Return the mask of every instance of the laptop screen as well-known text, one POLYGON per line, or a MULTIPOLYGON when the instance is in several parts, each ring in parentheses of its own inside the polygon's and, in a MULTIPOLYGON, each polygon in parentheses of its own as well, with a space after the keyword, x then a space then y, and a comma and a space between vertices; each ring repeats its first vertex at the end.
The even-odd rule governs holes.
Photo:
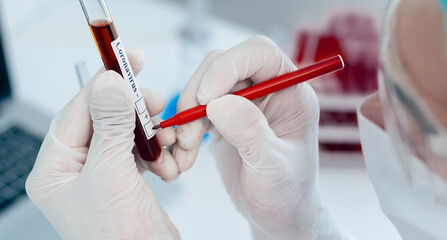
POLYGON ((11 92, 10 86, 7 69, 6 62, 6 60, 3 47, 2 37, 1 28, 0 29, 0 100, 9 96, 10 96, 11 92))

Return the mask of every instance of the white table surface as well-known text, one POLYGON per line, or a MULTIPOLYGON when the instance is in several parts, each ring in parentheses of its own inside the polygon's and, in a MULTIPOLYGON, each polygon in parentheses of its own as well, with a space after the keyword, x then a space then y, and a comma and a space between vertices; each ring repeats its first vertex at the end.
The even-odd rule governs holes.
MULTIPOLYGON (((10 30, 8 40, 9 47, 8 51, 13 70, 15 97, 51 115, 56 114, 79 90, 74 67, 74 63, 85 60, 92 75, 102 64, 80 7, 77 1, 45 0, 41 1, 23 0, 0 0, 6 17, 5 23, 10 30)), ((168 98, 178 92, 204 56, 201 50, 193 49, 188 51, 194 55, 186 59, 183 54, 185 45, 181 40, 179 32, 185 20, 184 10, 166 1, 151 1, 135 0, 129 1, 107 0, 117 28, 126 48, 141 47, 147 54, 147 66, 138 78, 141 87, 148 87, 161 93, 168 98)), ((184 239, 250 239, 250 233, 246 222, 233 206, 222 185, 213 161, 204 145, 194 167, 180 177, 177 182, 165 184, 149 172, 145 176, 159 200, 179 230, 184 239)), ((343 163, 322 166, 320 177, 321 190, 324 201, 338 224, 359 239, 400 239, 392 225, 381 212, 372 187, 362 163, 348 167, 343 163)), ((0 239, 58 239, 57 235, 41 214, 25 197, 24 199, 0 216, 0 239)), ((256 34, 251 30, 213 17, 210 21, 211 28, 209 49, 226 49, 256 34)))

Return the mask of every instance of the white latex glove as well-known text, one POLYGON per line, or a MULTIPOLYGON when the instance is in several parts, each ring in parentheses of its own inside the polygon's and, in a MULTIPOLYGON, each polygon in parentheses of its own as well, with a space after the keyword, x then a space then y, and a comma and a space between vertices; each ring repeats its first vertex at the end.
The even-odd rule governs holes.
POLYGON ((179 170, 184 171, 191 167, 195 159, 204 134, 211 120, 211 131, 213 140, 211 149, 226 188, 237 208, 249 222, 255 239, 342 239, 343 235, 330 219, 326 210, 321 203, 317 186, 318 172, 318 130, 319 108, 315 93, 309 85, 304 83, 281 91, 251 102, 242 97, 226 94, 295 70, 296 68, 274 43, 266 37, 256 36, 225 52, 217 51, 210 53, 189 81, 179 100, 178 112, 200 104, 208 104, 207 111, 209 122, 206 118, 176 127, 178 143, 174 146, 174 154, 178 160, 179 170))
MULTIPOLYGON (((124 80, 115 72, 102 70, 80 93, 75 96, 53 120, 49 131, 43 143, 33 169, 27 180, 26 189, 30 198, 43 213, 63 239, 179 239, 179 233, 157 201, 149 185, 140 174, 145 168, 158 169, 171 169, 170 163, 175 165, 175 161, 167 152, 163 152, 158 161, 151 163, 143 163, 133 155, 134 141, 135 112, 133 105, 124 92, 124 80)), ((151 116, 158 114, 164 108, 164 101, 160 95, 142 89, 151 116)), ((140 72, 145 58, 142 51, 129 51, 129 58, 135 72, 140 72)), ((171 145, 175 140, 174 129, 166 129, 157 133, 161 145, 171 145)), ((158 174, 164 176, 164 172, 159 170, 158 174)))

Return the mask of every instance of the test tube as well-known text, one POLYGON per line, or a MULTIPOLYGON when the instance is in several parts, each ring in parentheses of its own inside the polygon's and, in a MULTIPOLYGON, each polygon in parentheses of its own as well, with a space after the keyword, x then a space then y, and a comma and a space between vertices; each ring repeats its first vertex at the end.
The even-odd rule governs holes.
POLYGON ((80 2, 105 67, 108 70, 113 70, 120 74, 124 79, 126 83, 126 91, 134 103, 136 115, 136 124, 134 132, 136 145, 141 157, 147 161, 154 161, 159 157, 161 150, 158 140, 153 129, 153 124, 145 103, 143 96, 140 91, 135 80, 135 76, 133 72, 128 59, 125 53, 123 45, 115 27, 105 2, 104 0, 80 0, 80 2))

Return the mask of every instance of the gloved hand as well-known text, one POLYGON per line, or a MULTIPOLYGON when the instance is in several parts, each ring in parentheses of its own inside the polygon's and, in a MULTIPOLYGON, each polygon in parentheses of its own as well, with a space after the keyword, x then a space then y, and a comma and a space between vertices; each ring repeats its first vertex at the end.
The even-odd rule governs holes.
POLYGON ((321 202, 317 186, 318 172, 318 130, 319 108, 316 96, 311 87, 305 83, 281 91, 251 102, 242 97, 226 94, 295 70, 295 66, 277 46, 266 37, 257 36, 225 52, 217 51, 210 53, 189 81, 178 101, 178 112, 200 104, 208 104, 207 108, 208 122, 206 118, 176 127, 178 143, 173 147, 180 171, 185 171, 191 167, 196 157, 204 133, 209 126, 213 140, 211 148, 224 184, 238 210, 242 213, 249 222, 255 239, 343 239, 343 234, 331 221, 325 208, 321 202))
MULTIPOLYGON (((43 143, 33 169, 27 180, 26 189, 30 198, 43 213, 63 239, 179 239, 179 233, 157 201, 149 185, 140 174, 145 168, 158 169, 172 169, 172 164, 177 165, 170 154, 164 151, 158 160, 151 165, 133 157, 134 140, 135 112, 133 105, 124 92, 124 80, 115 72, 101 70, 80 93, 76 95, 53 120, 49 131, 43 143)), ((158 114, 164 108, 164 101, 160 95, 142 89, 151 116, 158 114)), ((135 72, 139 72, 143 66, 145 55, 140 51, 129 51, 129 58, 135 72)), ((171 145, 175 140, 174 129, 166 129, 157 133, 161 145, 171 145)), ((169 178, 166 172, 160 171, 159 175, 169 178)))

